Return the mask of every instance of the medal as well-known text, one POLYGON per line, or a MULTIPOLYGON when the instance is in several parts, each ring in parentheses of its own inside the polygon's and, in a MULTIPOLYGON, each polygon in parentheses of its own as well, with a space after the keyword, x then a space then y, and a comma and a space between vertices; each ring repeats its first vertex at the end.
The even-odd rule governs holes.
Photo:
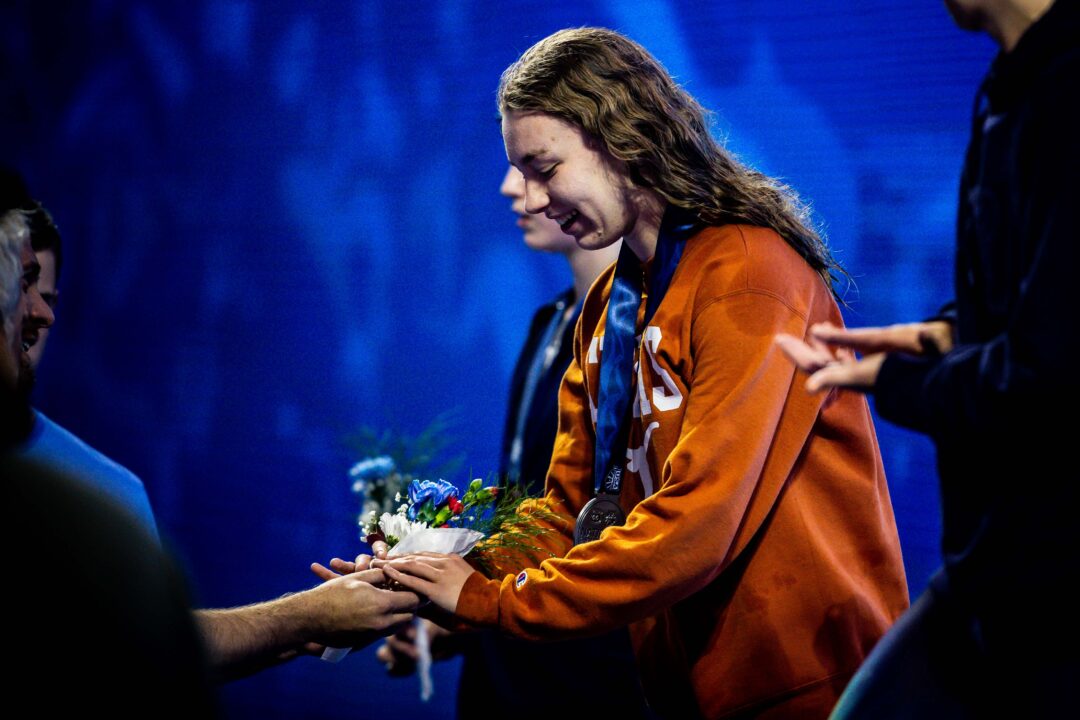
MULTIPOLYGON (((626 516, 618 502, 626 459, 629 430, 631 426, 635 351, 637 344, 638 314, 642 299, 642 274, 640 261, 625 242, 617 262, 609 294, 599 376, 597 411, 595 418, 594 477, 595 497, 586 504, 578 516, 574 535, 575 545, 599 539, 604 528, 625 523, 626 516)), ((650 270, 650 289, 646 303, 643 327, 650 322, 673 277, 688 238, 700 229, 700 222, 693 211, 668 205, 659 228, 655 257, 650 270)))
POLYGON ((625 521, 625 515, 621 507, 613 497, 605 494, 601 494, 589 501, 582 510, 577 518, 573 542, 577 545, 599 539, 601 533, 605 528, 616 525, 622 525, 625 521))

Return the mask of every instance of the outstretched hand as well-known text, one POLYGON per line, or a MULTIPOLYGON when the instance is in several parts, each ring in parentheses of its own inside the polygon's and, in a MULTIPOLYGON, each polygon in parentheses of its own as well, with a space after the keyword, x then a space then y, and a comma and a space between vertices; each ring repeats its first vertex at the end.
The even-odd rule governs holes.
POLYGON ((303 598, 305 615, 308 623, 308 639, 318 643, 336 646, 359 646, 388 633, 412 619, 419 605, 419 599, 413 592, 393 591, 379 588, 385 581, 384 573, 375 569, 338 577, 294 597, 303 598))
POLYGON ((812 326, 810 331, 813 338, 827 344, 850 349, 866 355, 878 353, 903 353, 916 356, 948 353, 953 347, 953 329, 951 324, 945 321, 932 321, 889 325, 891 326, 848 329, 835 326, 830 323, 822 323, 812 326))
POLYGON ((461 591, 468 578, 476 571, 460 556, 434 553, 419 553, 390 560, 374 560, 373 566, 382 570, 387 578, 420 595, 428 597, 436 606, 449 613, 455 612, 461 591))
POLYGON ((384 541, 374 541, 372 545, 373 555, 360 554, 352 562, 335 557, 329 561, 329 568, 318 563, 312 563, 310 567, 313 573, 321 579, 327 581, 345 575, 364 571, 370 569, 373 559, 386 559, 389 547, 384 541))
POLYGON ((811 327, 808 341, 785 334, 778 334, 775 339, 778 346, 802 370, 810 375, 805 387, 811 392, 844 388, 867 392, 873 390, 886 354, 898 352, 913 355, 940 354, 952 350, 952 326, 943 320, 921 323, 909 323, 877 328, 844 329, 825 322, 811 327), (855 351, 866 354, 862 359, 856 358, 855 351))

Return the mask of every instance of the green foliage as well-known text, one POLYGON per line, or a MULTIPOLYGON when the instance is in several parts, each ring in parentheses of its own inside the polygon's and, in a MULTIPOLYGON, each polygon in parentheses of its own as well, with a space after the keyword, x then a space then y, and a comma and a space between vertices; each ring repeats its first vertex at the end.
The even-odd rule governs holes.
POLYGON ((533 504, 525 511, 520 505, 530 498, 519 485, 500 485, 499 490, 500 501, 486 524, 485 537, 470 556, 470 562, 485 576, 494 578, 503 576, 502 568, 512 565, 523 567, 554 556, 551 551, 535 543, 538 537, 552 531, 551 526, 566 521, 564 517, 538 504, 533 504))
POLYGON ((457 441, 450 430, 460 424, 456 412, 449 411, 440 414, 420 433, 411 435, 390 429, 379 430, 365 425, 346 439, 346 445, 355 452, 357 457, 370 457, 387 456, 394 460, 400 474, 412 478, 425 478, 452 477, 459 473, 464 463, 465 454, 452 454, 451 449, 457 441))
MULTIPOLYGON (((452 477, 460 471, 465 456, 450 453, 453 442, 449 429, 457 424, 452 413, 442 413, 419 434, 409 435, 390 430, 379 431, 365 426, 346 441, 362 459, 349 473, 354 478, 353 491, 362 495, 361 528, 364 537, 379 530, 379 517, 384 513, 401 516, 404 523, 410 483, 418 481, 417 487, 431 487, 425 479, 452 477)), ((529 498, 520 486, 489 478, 490 485, 478 478, 471 481, 460 496, 452 495, 437 505, 429 496, 414 509, 414 521, 435 528, 445 525, 477 530, 485 536, 469 559, 486 575, 494 577, 500 573, 499 566, 535 564, 538 559, 552 556, 551 552, 537 544, 537 537, 551 531, 550 526, 567 520, 537 503, 523 509, 521 504, 529 498)), ((400 538, 386 537, 392 547, 400 538)))

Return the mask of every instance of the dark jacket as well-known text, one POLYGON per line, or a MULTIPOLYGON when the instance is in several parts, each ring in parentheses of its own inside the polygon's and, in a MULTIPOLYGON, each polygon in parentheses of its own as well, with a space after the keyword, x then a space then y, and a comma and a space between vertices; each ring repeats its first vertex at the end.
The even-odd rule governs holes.
POLYGON ((560 322, 560 317, 574 301, 574 289, 571 287, 537 310, 532 320, 527 338, 518 358, 512 378, 499 468, 503 476, 512 474, 534 495, 542 495, 558 424, 558 389, 573 354, 573 334, 577 316, 576 311, 569 321, 560 322), (534 364, 537 368, 535 384, 526 399, 526 387, 534 364), (515 462, 513 457, 515 441, 521 443, 520 458, 515 462), (544 357, 545 343, 552 348, 551 357, 544 357), (518 421, 523 419, 523 432, 517 433, 518 421))
POLYGON ((1058 0, 1009 53, 997 57, 977 96, 972 135, 961 180, 956 267, 956 349, 942 357, 918 359, 890 355, 882 367, 875 392, 879 414, 894 422, 931 435, 937 446, 943 508, 945 573, 937 583, 970 611, 988 648, 1015 648, 1038 636, 1040 626, 1056 633, 1076 631, 1075 613, 1065 605, 1067 583, 1080 569, 1076 515, 1080 474, 1074 461, 1072 427, 1051 417, 1075 410, 1078 399, 1078 372, 1073 368, 1079 325, 1071 313, 1071 282, 1075 282, 1080 225, 1080 129, 1074 107, 1080 84, 1080 3, 1058 0))

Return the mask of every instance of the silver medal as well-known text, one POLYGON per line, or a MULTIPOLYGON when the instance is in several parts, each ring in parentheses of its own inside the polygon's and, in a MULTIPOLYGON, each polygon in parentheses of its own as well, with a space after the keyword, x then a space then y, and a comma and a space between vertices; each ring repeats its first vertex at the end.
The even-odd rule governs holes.
POLYGON ((601 533, 605 528, 616 525, 622 525, 625 521, 625 515, 620 505, 610 496, 600 495, 589 501, 582 510, 577 519, 574 536, 575 545, 599 539, 601 533))

